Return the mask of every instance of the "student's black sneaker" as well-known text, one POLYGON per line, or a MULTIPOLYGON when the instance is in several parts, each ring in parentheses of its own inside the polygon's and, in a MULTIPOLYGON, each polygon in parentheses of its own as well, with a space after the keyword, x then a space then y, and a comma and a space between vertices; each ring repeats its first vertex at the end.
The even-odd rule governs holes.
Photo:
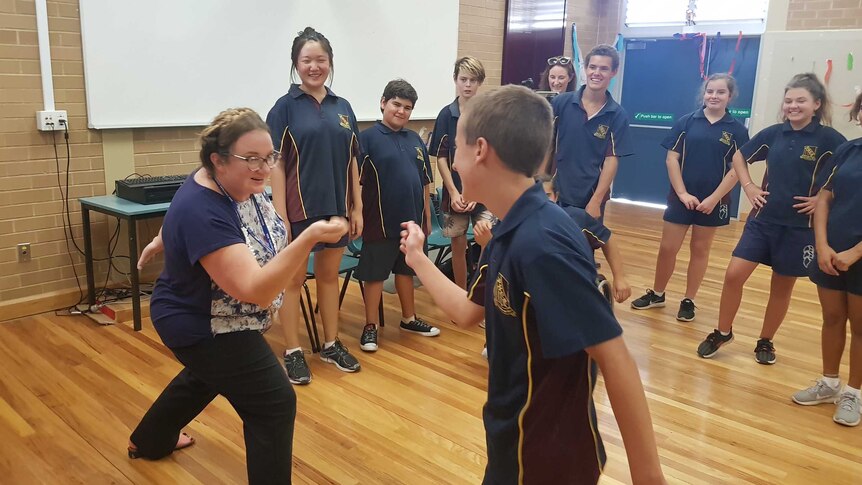
POLYGON ((755 355, 755 359, 759 364, 770 365, 775 363, 776 359, 776 355, 774 346, 770 339, 760 338, 757 342, 756 347, 754 351, 755 355))
POLYGON ((328 348, 324 348, 320 353, 320 358, 325 362, 332 363, 340 370, 344 372, 355 372, 360 370, 360 364, 356 358, 350 354, 347 348, 346 348, 337 337, 334 344, 328 348))
POLYGON ((415 318, 414 320, 406 323, 402 321, 400 324, 400 329, 428 337, 433 337, 440 334, 440 330, 437 328, 427 324, 419 318, 415 318))
POLYGON ((678 321, 690 322, 695 319, 695 304, 690 298, 686 298, 681 301, 678 313, 676 317, 678 321))
POLYGON ((367 324, 364 328, 360 340, 360 349, 367 352, 374 352, 378 350, 378 346, 377 342, 378 336, 378 330, 376 324, 367 324))
POLYGON ((716 354, 720 347, 733 341, 734 337, 732 330, 727 336, 723 336, 719 330, 715 329, 712 333, 708 335, 705 339, 699 346, 697 350, 698 355, 703 358, 710 358, 716 354))
POLYGON ((312 377, 311 372, 304 355, 304 352, 300 349, 288 354, 283 357, 284 364, 289 380, 292 384, 303 385, 310 384, 312 377))
POLYGON ((665 294, 658 296, 652 289, 648 289, 645 295, 631 302, 631 308, 639 310, 643 310, 651 308, 665 307, 665 294))

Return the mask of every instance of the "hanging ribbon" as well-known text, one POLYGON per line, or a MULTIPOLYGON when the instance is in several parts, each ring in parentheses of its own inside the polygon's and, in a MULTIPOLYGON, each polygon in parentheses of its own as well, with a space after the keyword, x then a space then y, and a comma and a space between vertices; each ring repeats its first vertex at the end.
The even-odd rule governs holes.
POLYGON ((827 67, 826 72, 824 78, 825 84, 828 85, 830 81, 832 73, 833 66, 833 62, 832 59, 827 59, 826 63, 827 67))
POLYGON ((701 37, 702 41, 701 40, 700 57, 700 74, 702 79, 706 79, 705 68, 705 61, 707 41, 707 37, 705 33, 696 34, 701 37))
POLYGON ((576 24, 572 22, 572 50, 573 64, 572 66, 576 74, 576 86, 578 88, 586 83, 585 68, 581 49, 578 42, 576 24))
POLYGON ((854 63, 854 58, 852 52, 849 52, 847 56, 847 70, 852 72, 854 63))
POLYGON ((729 69, 728 74, 732 75, 734 71, 737 55, 739 51, 743 34, 740 29, 738 36, 736 44, 732 61, 729 69))
MULTIPOLYGON (((622 52, 624 43, 622 34, 618 33, 615 40, 614 47, 618 52, 622 52)), ((609 86, 609 91, 613 93, 617 78, 615 75, 611 80, 609 86)))

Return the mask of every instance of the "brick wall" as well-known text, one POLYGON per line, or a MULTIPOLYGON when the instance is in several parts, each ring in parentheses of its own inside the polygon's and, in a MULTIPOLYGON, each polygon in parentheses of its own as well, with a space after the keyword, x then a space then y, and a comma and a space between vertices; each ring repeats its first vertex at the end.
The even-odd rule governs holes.
POLYGON ((857 29, 862 28, 862 0, 790 0, 788 9, 787 30, 818 30, 857 29))
POLYGON ((572 55, 571 28, 572 23, 577 24, 578 41, 582 54, 586 55, 592 47, 598 44, 613 44, 619 30, 622 5, 622 0, 569 0, 567 3, 565 55, 572 55))

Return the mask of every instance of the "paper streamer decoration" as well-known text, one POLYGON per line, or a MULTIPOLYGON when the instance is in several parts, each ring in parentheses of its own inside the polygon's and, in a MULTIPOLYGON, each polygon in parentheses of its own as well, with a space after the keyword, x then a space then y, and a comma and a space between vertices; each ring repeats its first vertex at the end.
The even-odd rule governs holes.
POLYGON ((736 44, 732 61, 729 69, 728 74, 732 75, 734 71, 736 60, 737 55, 739 51, 743 34, 740 29, 738 36, 736 44))
POLYGON ((827 67, 826 72, 824 78, 825 84, 829 84, 831 78, 833 66, 833 62, 831 58, 826 60, 827 67))
POLYGON ((579 87, 585 84, 586 79, 585 70, 582 53, 578 42, 576 25, 574 22, 572 25, 573 67, 576 74, 576 87, 579 87))
MULTIPOLYGON (((622 52, 623 48, 623 39, 622 34, 618 33, 614 45, 615 49, 619 52, 622 52)), ((608 90, 611 92, 613 92, 617 79, 617 75, 611 79, 608 90)))
POLYGON ((851 51, 847 56, 847 68, 848 72, 853 70, 854 59, 853 54, 851 51))

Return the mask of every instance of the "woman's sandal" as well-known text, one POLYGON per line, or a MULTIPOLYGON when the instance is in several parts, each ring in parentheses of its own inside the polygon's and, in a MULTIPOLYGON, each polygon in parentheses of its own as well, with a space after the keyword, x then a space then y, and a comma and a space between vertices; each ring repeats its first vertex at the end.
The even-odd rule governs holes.
MULTIPOLYGON (((184 431, 180 436, 184 436, 190 440, 188 442, 181 445, 176 446, 173 451, 177 451, 182 449, 187 448, 195 444, 195 439, 186 433, 184 431)), ((139 454, 138 449, 130 446, 128 448, 128 455, 130 459, 136 459, 142 457, 139 454)))

